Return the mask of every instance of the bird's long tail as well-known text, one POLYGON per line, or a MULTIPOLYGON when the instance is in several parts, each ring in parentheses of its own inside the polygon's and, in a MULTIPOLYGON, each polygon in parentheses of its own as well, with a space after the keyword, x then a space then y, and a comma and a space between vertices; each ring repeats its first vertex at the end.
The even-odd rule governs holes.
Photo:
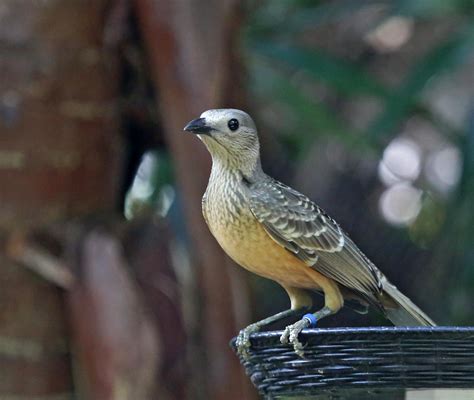
POLYGON ((436 324, 418 307, 407 297, 403 294, 393 285, 386 281, 383 283, 384 293, 396 304, 390 304, 385 306, 385 312, 387 317, 397 326, 436 326, 436 324))

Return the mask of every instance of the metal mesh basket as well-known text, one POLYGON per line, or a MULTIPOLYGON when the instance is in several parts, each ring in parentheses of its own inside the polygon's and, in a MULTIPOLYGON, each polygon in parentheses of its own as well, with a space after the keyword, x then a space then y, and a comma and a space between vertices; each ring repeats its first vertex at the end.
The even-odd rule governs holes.
MULTIPOLYGON (((261 394, 268 398, 296 397, 307 398, 345 398, 350 395, 351 400, 355 399, 362 393, 391 392, 395 396, 406 389, 429 388, 474 388, 474 327, 379 327, 367 328, 307 329, 300 336, 301 342, 306 343, 304 360, 297 356, 290 346, 282 345, 279 340, 282 331, 263 332, 251 335, 252 345, 249 358, 241 361, 248 375, 261 394)), ((231 344, 235 350, 235 338, 231 344)))

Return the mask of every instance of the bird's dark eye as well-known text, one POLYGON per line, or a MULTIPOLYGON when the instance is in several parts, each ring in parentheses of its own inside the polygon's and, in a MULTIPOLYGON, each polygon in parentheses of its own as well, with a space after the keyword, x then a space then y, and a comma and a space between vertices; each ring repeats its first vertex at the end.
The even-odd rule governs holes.
POLYGON ((236 131, 239 127, 239 123, 237 119, 233 118, 228 121, 228 126, 231 131, 236 131))

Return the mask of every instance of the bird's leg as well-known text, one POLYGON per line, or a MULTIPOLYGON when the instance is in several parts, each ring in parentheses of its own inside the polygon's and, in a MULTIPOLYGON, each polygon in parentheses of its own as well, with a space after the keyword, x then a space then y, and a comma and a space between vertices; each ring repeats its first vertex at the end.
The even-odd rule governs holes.
POLYGON ((292 343, 294 350, 298 356, 303 357, 304 353, 304 348, 298 337, 299 333, 304 329, 310 327, 315 327, 319 320, 329 315, 336 313, 344 304, 344 300, 337 283, 327 278, 318 275, 318 283, 324 292, 325 300, 325 306, 320 310, 312 314, 305 314, 302 319, 293 324, 286 327, 280 339, 282 344, 292 343))
POLYGON ((315 327, 318 321, 323 318, 334 313, 329 307, 325 306, 320 310, 312 314, 305 314, 302 319, 293 324, 286 327, 280 339, 282 344, 292 343, 294 350, 298 356, 303 357, 304 355, 304 348, 303 344, 299 341, 298 336, 304 328, 315 327))
POLYGON ((291 317, 298 316, 302 314, 307 311, 307 307, 301 307, 297 309, 290 309, 283 311, 259 321, 251 324, 245 328, 240 331, 238 336, 236 340, 236 344, 237 350, 239 355, 245 358, 249 357, 249 350, 251 346, 250 341, 250 334, 257 332, 264 327, 285 318, 291 317))

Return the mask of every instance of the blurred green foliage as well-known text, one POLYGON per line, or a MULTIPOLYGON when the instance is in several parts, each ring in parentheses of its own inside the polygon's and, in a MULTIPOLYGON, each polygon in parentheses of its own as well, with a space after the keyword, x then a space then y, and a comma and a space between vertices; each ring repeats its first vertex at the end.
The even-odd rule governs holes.
MULTIPOLYGON (((280 0, 262 2, 252 12, 246 33, 245 40, 252 80, 249 86, 262 101, 275 95, 279 101, 287 104, 298 120, 303 123, 298 132, 313 131, 313 140, 317 137, 314 133, 334 135, 351 145, 359 141, 355 137, 360 136, 322 103, 305 96, 305 89, 301 87, 315 83, 324 85, 337 95, 348 97, 368 96, 375 97, 381 104, 381 111, 368 126, 360 148, 382 148, 383 143, 392 136, 401 123, 411 115, 418 114, 434 122, 451 138, 456 138, 457 129, 435 114, 420 101, 420 94, 430 79, 457 68, 472 58, 474 46, 474 1, 417 0, 413 1, 320 1, 280 0), (380 6, 386 9, 374 23, 380 23, 393 15, 403 15, 419 19, 434 18, 451 14, 451 18, 456 19, 457 25, 451 35, 418 60, 396 88, 381 82, 364 69, 363 60, 354 60, 341 59, 325 50, 312 46, 300 45, 306 30, 336 22, 343 23, 351 14, 367 6, 380 6), (295 82, 294 76, 302 73, 305 79, 295 82)), ((305 149, 310 138, 302 134, 302 145, 298 148, 305 149)))

